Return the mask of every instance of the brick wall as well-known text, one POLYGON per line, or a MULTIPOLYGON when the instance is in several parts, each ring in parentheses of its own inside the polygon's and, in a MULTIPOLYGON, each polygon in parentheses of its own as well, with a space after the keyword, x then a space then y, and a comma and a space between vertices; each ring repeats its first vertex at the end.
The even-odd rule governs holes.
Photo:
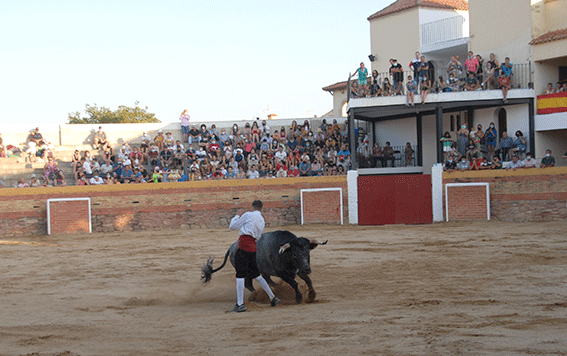
POLYGON ((0 236, 38 235, 47 234, 46 209, 46 200, 53 198, 91 198, 93 232, 127 231, 134 230, 186 229, 212 227, 228 227, 231 218, 241 210, 249 210, 253 200, 259 199, 264 202, 264 215, 267 226, 282 226, 300 223, 300 189, 306 189, 340 187, 343 191, 344 216, 348 216, 347 207, 346 175, 332 177, 307 177, 271 179, 145 184, 36 188, 0 189, 0 236))
POLYGON ((543 221, 567 219, 567 167, 556 167, 543 169, 519 169, 515 171, 510 170, 443 173, 443 184, 450 183, 481 182, 490 183, 490 200, 491 218, 496 218, 505 221, 543 221))
POLYGON ((341 193, 337 190, 331 191, 309 191, 303 193, 303 220, 304 224, 315 223, 332 223, 341 224, 341 210, 340 197, 341 193))
POLYGON ((90 232, 89 213, 89 202, 87 199, 73 200, 55 201, 49 201, 49 218, 50 230, 51 234, 58 233, 90 232))
POLYGON ((449 214, 448 219, 449 221, 462 220, 487 220, 486 186, 452 186, 447 189, 448 198, 447 202, 449 214))

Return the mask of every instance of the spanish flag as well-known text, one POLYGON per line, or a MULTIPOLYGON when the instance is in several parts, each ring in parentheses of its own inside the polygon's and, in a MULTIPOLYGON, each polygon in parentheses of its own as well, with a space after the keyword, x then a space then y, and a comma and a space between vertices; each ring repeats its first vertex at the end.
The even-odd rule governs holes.
POLYGON ((567 112, 567 91, 562 93, 550 94, 538 96, 538 107, 537 114, 546 114, 563 112, 567 112))

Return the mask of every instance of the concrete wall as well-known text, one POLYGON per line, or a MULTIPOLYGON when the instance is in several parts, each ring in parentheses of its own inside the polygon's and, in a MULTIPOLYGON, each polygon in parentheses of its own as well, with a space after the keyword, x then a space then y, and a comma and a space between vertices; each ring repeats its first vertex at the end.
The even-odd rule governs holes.
POLYGON ((536 38, 546 33, 563 29, 565 28, 565 21, 567 18, 567 1, 563 0, 548 1, 540 0, 532 0, 531 12, 532 16, 532 37, 536 38))
POLYGON ((561 220, 567 218, 567 167, 556 167, 558 168, 535 169, 523 169, 515 171, 498 170, 484 171, 443 173, 443 184, 452 183, 487 182, 490 186, 490 201, 491 217, 504 221, 538 221, 561 220))
POLYGON ((300 190, 305 189, 338 187, 343 189, 344 216, 348 216, 348 197, 346 176, 217 181, 124 185, 13 189, 0 189, 0 236, 37 235, 47 234, 47 223, 46 200, 52 198, 70 198, 91 197, 93 232, 102 232, 136 230, 189 229, 196 227, 228 227, 231 218, 241 209, 249 210, 253 200, 260 199, 264 202, 264 215, 267 226, 282 226, 300 223, 300 190))
POLYGON ((528 43, 532 40, 531 25, 531 11, 530 0, 475 0, 469 2, 470 30, 470 50, 486 59, 490 53, 495 53, 497 59, 500 63, 504 62, 505 57, 510 57, 512 63, 527 63, 530 58, 530 47, 528 43))
POLYGON ((548 149, 552 149, 552 154, 556 161, 556 166, 567 166, 567 160, 561 157, 567 151, 567 147, 565 146, 565 142, 567 142, 567 129, 562 130, 538 131, 537 130, 535 134, 536 138, 535 144, 536 152, 535 150, 536 157, 541 158, 545 155, 545 151, 548 149))
POLYGON ((419 31, 419 8, 414 8, 409 10, 396 13, 376 19, 370 21, 371 53, 376 56, 376 61, 372 62, 372 70, 376 70, 379 72, 387 72, 390 67, 389 58, 396 58, 402 66, 404 70, 408 70, 408 63, 415 57, 415 53, 419 48, 420 44, 419 31))

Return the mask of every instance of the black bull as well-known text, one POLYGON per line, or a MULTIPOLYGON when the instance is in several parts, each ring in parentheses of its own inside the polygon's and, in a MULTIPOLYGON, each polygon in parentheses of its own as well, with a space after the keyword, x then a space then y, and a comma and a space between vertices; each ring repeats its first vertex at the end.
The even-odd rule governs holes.
MULTIPOLYGON (((312 302, 316 296, 311 280, 308 275, 311 273, 310 262, 310 251, 319 245, 324 245, 328 241, 322 242, 299 237, 288 231, 275 231, 262 234, 261 238, 257 242, 257 251, 256 258, 259 271, 270 285, 276 285, 269 276, 277 276, 289 284, 294 290, 296 294, 296 303, 302 303, 302 295, 299 290, 295 277, 297 275, 305 281, 309 290, 308 297, 308 301, 312 302)), ((238 246, 238 242, 234 242, 229 248, 225 255, 224 262, 220 267, 213 269, 213 258, 209 258, 207 262, 202 268, 202 278, 204 283, 210 282, 212 274, 222 269, 225 265, 228 258, 233 266, 235 265, 235 256, 238 246)), ((247 278, 245 285, 249 290, 254 291, 252 280, 247 278)))

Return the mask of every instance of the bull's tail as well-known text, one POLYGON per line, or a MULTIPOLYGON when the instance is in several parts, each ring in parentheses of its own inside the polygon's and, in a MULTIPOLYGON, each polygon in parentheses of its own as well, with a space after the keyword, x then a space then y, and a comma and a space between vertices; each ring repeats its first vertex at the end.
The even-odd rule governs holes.
POLYGON ((224 261, 223 262, 221 266, 215 269, 213 269, 213 263, 214 259, 210 256, 207 261, 202 267, 202 274, 201 279, 205 284, 209 282, 212 278, 212 274, 222 269, 226 264, 227 260, 229 256, 230 250, 228 250, 225 255, 224 261))

